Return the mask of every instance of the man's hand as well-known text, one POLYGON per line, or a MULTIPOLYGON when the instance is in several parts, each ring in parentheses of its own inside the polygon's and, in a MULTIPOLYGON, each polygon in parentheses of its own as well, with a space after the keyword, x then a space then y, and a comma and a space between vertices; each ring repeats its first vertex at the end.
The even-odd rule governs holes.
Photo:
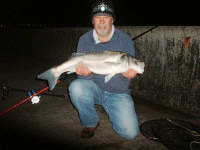
POLYGON ((132 69, 128 69, 127 71, 122 73, 122 75, 123 77, 131 79, 131 78, 135 78, 137 74, 137 72, 136 71, 132 69))
POLYGON ((76 67, 76 73, 77 75, 86 76, 91 74, 92 73, 89 69, 89 68, 85 66, 81 63, 79 63, 76 67))

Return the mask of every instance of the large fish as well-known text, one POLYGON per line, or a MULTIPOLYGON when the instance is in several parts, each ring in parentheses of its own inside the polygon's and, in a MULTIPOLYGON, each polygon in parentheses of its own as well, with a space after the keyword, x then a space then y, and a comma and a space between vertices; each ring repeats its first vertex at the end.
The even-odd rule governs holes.
POLYGON ((58 66, 52 68, 36 76, 40 79, 44 80, 48 80, 49 88, 51 90, 53 90, 57 82, 57 81, 62 73, 66 72, 69 74, 75 72, 76 72, 76 66, 80 63, 81 63, 85 66, 86 66, 94 73, 98 74, 107 75, 105 78, 105 83, 109 81, 113 76, 119 73, 125 72, 126 70, 130 68, 134 69, 137 73, 142 74, 144 71, 144 66, 145 66, 144 62, 140 62, 130 55, 126 53, 117 51, 99 51, 101 52, 97 52, 77 53, 71 57, 65 62, 58 66))

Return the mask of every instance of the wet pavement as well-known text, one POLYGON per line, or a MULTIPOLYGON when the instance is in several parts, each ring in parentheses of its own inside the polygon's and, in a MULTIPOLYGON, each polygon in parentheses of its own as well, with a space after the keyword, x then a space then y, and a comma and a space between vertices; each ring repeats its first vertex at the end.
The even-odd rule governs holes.
MULTIPOLYGON (((48 93, 59 95, 64 95, 65 98, 48 95, 41 95, 41 101, 37 104, 31 104, 30 100, 22 104, 10 111, 0 117, 0 149, 4 150, 11 149, 38 149, 47 150, 60 149, 58 150, 67 149, 83 149, 106 150, 113 150, 117 149, 122 150, 169 150, 161 143, 149 140, 140 133, 135 139, 129 141, 124 139, 114 132, 105 111, 99 106, 95 106, 100 119, 100 127, 96 130, 94 138, 88 139, 80 139, 80 133, 82 128, 80 124, 78 113, 71 103, 67 93, 68 84, 72 81, 74 77, 69 78, 59 83, 53 91, 48 93)), ((4 100, 0 99, 0 112, 10 107, 26 98, 28 90, 34 90, 39 91, 48 85, 43 81, 36 80, 36 75, 44 71, 50 67, 49 62, 42 60, 37 60, 33 58, 26 57, 14 57, 8 61, 4 61, 0 63, 1 70, 3 70, 0 75, 0 85, 2 88, 2 85, 23 90, 10 90, 10 91, 4 100)), ((139 123, 141 124, 146 121, 154 119, 167 118, 176 118, 196 123, 200 121, 197 117, 184 114, 159 106, 143 100, 133 95, 135 102, 135 108, 139 119, 139 123)))

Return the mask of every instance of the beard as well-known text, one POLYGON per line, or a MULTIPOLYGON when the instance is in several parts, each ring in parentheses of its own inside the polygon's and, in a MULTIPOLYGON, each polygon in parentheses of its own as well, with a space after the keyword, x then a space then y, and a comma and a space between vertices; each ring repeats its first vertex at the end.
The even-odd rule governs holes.
POLYGON ((107 36, 110 32, 111 28, 109 25, 104 25, 98 24, 95 29, 96 29, 96 31, 99 35, 103 37, 107 36))

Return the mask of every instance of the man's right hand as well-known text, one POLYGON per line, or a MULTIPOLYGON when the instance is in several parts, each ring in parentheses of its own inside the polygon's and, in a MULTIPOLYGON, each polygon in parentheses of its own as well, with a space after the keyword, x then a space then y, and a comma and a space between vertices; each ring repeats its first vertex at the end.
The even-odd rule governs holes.
POLYGON ((79 63, 76 67, 76 73, 77 75, 86 76, 90 75, 92 73, 89 68, 85 66, 81 63, 79 63))

